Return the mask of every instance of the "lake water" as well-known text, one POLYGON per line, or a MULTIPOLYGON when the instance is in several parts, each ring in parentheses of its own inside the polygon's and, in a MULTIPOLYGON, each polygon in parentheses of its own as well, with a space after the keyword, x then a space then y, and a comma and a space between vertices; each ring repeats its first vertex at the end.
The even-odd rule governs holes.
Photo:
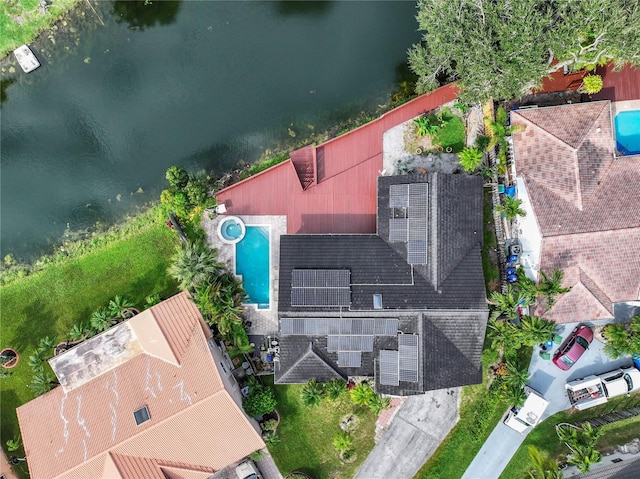
POLYGON ((29 75, 4 76, 1 122, 1 196, 0 239, 3 256, 9 253, 26 260, 47 251, 67 228, 82 229, 97 222, 115 222, 135 206, 156 198, 165 186, 164 173, 168 166, 179 163, 191 170, 203 168, 220 175, 242 161, 251 162, 276 141, 328 127, 336 121, 385 102, 398 83, 398 71, 406 62, 406 50, 419 39, 415 17, 415 2, 316 2, 154 2, 148 6, 127 2, 100 2, 96 8, 99 19, 86 18, 94 26, 84 33, 80 26, 80 41, 74 54, 43 39, 32 46, 37 55, 40 48, 52 54, 51 60, 38 55, 44 66, 29 75))

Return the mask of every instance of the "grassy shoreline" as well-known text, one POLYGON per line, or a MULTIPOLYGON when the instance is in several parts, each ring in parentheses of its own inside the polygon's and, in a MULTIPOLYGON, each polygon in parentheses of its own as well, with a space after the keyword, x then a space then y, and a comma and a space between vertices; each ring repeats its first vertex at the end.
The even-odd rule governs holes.
POLYGON ((49 29, 66 14, 75 8, 83 0, 51 0, 51 4, 45 10, 39 9, 39 0, 15 0, 0 2, 0 30, 4 33, 0 37, 0 58, 4 58, 20 45, 29 43, 36 39, 39 35, 49 29))

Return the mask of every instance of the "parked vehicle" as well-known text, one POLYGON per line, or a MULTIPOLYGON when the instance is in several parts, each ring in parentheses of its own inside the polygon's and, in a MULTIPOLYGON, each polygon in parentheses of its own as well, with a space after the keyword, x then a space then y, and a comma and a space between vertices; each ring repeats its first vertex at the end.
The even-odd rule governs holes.
POLYGON ((594 336, 593 331, 589 326, 581 325, 575 328, 553 356, 553 363, 562 370, 569 370, 580 358, 588 348, 592 341, 594 336))
POLYGON ((581 379, 577 379, 570 382, 565 385, 569 400, 572 406, 579 410, 582 410, 602 404, 606 403, 610 398, 626 394, 635 391, 640 390, 640 371, 634 367, 628 367, 614 370, 598 375, 591 375, 581 379))
POLYGON ((250 459, 239 464, 235 469, 237 477, 240 479, 262 479, 262 476, 259 474, 255 465, 250 459))
POLYGON ((538 392, 525 385, 525 392, 527 397, 523 406, 510 408, 503 420, 504 424, 518 432, 523 433, 531 428, 536 426, 540 420, 549 403, 549 402, 541 396, 538 392))

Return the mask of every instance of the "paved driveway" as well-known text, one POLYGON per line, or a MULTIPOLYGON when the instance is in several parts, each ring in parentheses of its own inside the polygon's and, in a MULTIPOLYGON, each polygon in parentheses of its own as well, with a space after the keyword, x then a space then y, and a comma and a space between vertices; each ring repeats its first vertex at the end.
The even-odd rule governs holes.
MULTIPOLYGON (((623 366, 627 366, 632 364, 631 358, 623 358, 616 360, 610 359, 603 351, 603 344, 595 339, 589 349, 575 366, 568 371, 563 371, 556 367, 551 360, 541 360, 536 347, 529 367, 530 377, 528 384, 534 389, 543 395, 550 403, 543 416, 543 420, 571 406, 565 393, 565 383, 571 380, 584 377, 591 374, 599 374, 623 366)), ((525 439, 526 434, 520 434, 507 427, 501 422, 496 427, 463 475, 462 479, 497 479, 525 439)), ((559 325, 558 332, 565 339, 572 330, 579 323, 571 323, 563 325, 559 325)), ((555 345, 553 352, 557 349, 555 345)))
POLYGON ((458 410, 459 388, 431 391, 422 395, 409 397, 399 409, 391 423, 365 461, 356 475, 354 479, 411 479, 434 452, 459 419, 458 410))

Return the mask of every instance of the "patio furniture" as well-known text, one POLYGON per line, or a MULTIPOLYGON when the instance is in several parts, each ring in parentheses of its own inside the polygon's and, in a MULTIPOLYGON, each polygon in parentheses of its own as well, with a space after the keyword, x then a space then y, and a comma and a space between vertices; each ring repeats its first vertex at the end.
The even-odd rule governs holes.
POLYGON ((223 214, 227 212, 227 209, 225 203, 220 203, 222 204, 217 205, 215 209, 216 213, 219 214, 223 214))

